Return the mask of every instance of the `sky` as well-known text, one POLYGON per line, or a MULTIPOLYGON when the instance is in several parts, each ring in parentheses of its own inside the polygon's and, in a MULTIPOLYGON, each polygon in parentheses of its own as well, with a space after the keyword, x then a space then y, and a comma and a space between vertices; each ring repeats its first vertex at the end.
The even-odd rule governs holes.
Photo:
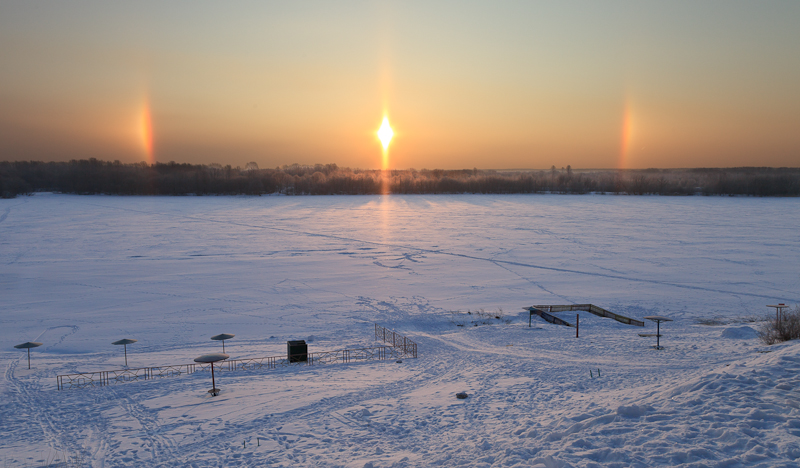
POLYGON ((281 2, 141 1, 133 2, 0 0, 0 160, 61 161, 90 158, 128 162, 180 162, 242 166, 253 160, 262 168, 291 164, 331 163, 357 168, 538 169, 570 165, 574 168, 651 168, 759 166, 800 166, 800 3, 796 1, 525 1, 281 2), (376 133, 386 116, 395 134, 385 155, 376 133))

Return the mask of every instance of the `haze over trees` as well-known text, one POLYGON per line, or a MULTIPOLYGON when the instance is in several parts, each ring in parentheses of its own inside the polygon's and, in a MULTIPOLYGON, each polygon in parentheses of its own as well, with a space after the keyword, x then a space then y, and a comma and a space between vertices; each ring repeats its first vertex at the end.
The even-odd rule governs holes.
POLYGON ((75 194, 155 195, 250 195, 283 194, 288 195, 389 194, 519 194, 526 193, 664 195, 800 196, 800 168, 772 168, 762 167, 628 170, 576 170, 570 167, 558 169, 554 166, 549 170, 491 170, 467 169, 461 170, 423 169, 391 170, 387 171, 340 168, 336 164, 288 165, 272 169, 260 169, 256 163, 248 163, 244 168, 218 164, 202 165, 171 163, 141 163, 127 164, 90 159, 65 162, 44 162, 30 161, 0 162, 0 197, 10 198, 39 191, 48 191, 75 194))

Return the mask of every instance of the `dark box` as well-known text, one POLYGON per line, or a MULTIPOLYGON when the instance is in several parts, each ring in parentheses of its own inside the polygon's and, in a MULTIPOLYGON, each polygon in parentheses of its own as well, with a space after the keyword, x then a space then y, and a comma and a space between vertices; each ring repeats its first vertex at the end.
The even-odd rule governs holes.
POLYGON ((287 352, 288 358, 290 363, 299 362, 307 362, 308 358, 307 343, 303 340, 297 340, 293 341, 287 341, 287 352))

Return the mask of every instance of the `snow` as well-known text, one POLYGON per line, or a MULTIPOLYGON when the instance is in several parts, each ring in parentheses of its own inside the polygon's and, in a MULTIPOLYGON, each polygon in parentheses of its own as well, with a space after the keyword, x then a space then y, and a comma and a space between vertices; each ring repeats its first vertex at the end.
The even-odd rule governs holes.
POLYGON ((739 339, 750 339, 759 337, 757 331, 752 328, 748 326, 743 326, 739 327, 735 327, 725 328, 720 335, 724 338, 739 339))
MULTIPOLYGON (((7 466, 40 466, 65 455, 81 466, 323 466, 327 467, 450 466, 506 467, 797 466, 800 458, 800 342, 766 346, 757 340, 758 320, 775 313, 766 303, 800 303, 800 236, 790 219, 800 219, 800 200, 715 197, 528 196, 122 197, 39 194, 0 202, 0 356, 5 374, 0 384, 0 462, 7 466), (198 355, 221 351, 221 344, 209 338, 222 332, 237 335, 224 344, 232 359, 284 355, 287 340, 306 339, 310 352, 382 345, 373 338, 374 322, 390 328, 419 343, 419 358, 318 366, 298 365, 266 371, 217 372, 218 397, 208 396, 209 373, 58 392, 56 374, 122 368, 123 352, 111 343, 123 337, 139 340, 127 348, 130 367, 191 363, 198 355), (580 312, 580 339, 573 328, 551 325, 536 317, 529 329, 526 305, 590 303, 632 318, 662 314, 675 320, 661 325, 663 351, 637 333, 656 331, 649 321, 643 329, 580 312), (12 347, 26 341, 40 341, 28 371, 25 353, 12 347), (502 317, 473 319, 481 309, 502 317)), ((574 313, 555 314, 574 323, 574 313)))

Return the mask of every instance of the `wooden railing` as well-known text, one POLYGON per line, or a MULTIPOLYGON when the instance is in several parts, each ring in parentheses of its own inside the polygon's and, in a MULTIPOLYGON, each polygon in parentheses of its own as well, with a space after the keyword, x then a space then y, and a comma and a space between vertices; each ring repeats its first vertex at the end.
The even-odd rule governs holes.
POLYGON ((535 305, 534 308, 547 312, 578 311, 585 311, 603 317, 607 317, 626 324, 644 327, 644 322, 611 312, 592 304, 573 304, 571 305, 535 305))

